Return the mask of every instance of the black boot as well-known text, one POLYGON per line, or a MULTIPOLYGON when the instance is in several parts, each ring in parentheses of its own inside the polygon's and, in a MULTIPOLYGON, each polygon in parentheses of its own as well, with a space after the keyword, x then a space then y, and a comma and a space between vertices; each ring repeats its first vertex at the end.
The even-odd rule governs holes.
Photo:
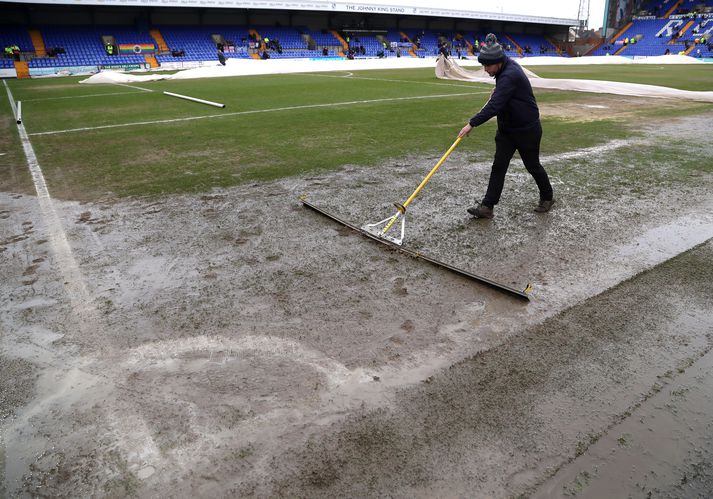
POLYGON ((549 211, 552 207, 556 200, 552 199, 550 200, 540 200, 538 206, 534 208, 534 211, 540 213, 544 213, 549 211))
POLYGON ((467 212, 474 217, 480 219, 492 219, 494 215, 493 208, 487 206, 480 203, 477 207, 472 207, 467 209, 467 212))

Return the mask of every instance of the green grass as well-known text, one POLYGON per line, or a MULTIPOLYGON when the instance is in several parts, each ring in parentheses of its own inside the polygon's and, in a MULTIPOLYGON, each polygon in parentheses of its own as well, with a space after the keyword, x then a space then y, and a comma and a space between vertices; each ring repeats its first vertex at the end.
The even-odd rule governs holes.
MULTIPOLYGON (((437 80, 432 69, 357 71, 354 78, 337 78, 342 73, 277 75, 153 82, 136 84, 153 92, 115 85, 81 85, 78 77, 8 81, 15 100, 22 100, 24 123, 53 197, 82 200, 132 196, 150 196, 186 192, 202 192, 243 183, 332 170, 348 164, 367 168, 391 159, 422 155, 439 156, 451 145, 461 127, 487 101, 492 85, 437 80), (163 95, 164 90, 224 103, 225 110, 163 95), (82 128, 77 131, 39 135, 32 134, 82 128)), ((543 154, 557 153, 591 146, 640 133, 629 121, 599 111, 595 120, 572 116, 544 116, 543 154)), ((709 67, 686 66, 687 78, 680 78, 680 67, 598 67, 536 68, 541 76, 593 78, 663 84, 698 90, 713 89, 713 72, 709 67)), ((6 191, 32 192, 32 185, 7 98, 3 95, 0 128, 4 132, 0 141, 0 188, 6 191)), ((495 119, 476 130, 458 148, 484 159, 492 156, 495 119)), ((540 106, 555 108, 593 98, 591 93, 536 91, 540 106)), ((687 102, 679 106, 682 113, 709 112, 713 106, 687 102)), ((631 112, 644 118, 657 112, 647 105, 631 112)))

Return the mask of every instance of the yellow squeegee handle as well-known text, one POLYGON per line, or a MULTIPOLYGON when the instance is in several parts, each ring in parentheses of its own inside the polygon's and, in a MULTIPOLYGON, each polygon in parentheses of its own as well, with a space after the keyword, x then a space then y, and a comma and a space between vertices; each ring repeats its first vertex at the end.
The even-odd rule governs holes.
POLYGON ((455 141, 445 153, 434 167, 407 200, 401 205, 397 205, 398 210, 381 232, 384 234, 391 228, 398 218, 400 214, 405 213, 406 208, 413 200, 447 158, 461 141, 461 137, 458 137, 455 141))
POLYGON ((452 152, 454 150, 461 140, 461 137, 458 137, 449 149, 445 153, 434 167, 407 200, 402 204, 405 209, 410 204, 420 191, 426 184, 452 152))

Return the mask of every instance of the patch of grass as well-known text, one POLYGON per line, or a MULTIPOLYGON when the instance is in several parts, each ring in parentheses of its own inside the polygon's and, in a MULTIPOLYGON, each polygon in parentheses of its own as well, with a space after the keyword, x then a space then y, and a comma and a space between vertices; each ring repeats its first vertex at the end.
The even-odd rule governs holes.
POLYGON ((588 471, 584 470, 579 472, 571 484, 563 486, 563 492, 565 496, 574 496, 584 491, 591 482, 592 476, 588 471))
POLYGON ((589 447, 598 441, 601 435, 593 433, 588 433, 585 440, 581 440, 577 443, 575 451, 577 457, 581 456, 589 447))
POLYGON ((695 187, 700 181, 702 177, 713 172, 713 165, 710 160, 709 151, 697 148, 691 149, 688 142, 667 142, 659 144, 632 144, 586 158, 567 159, 547 165, 548 169, 566 184, 583 190, 581 195, 591 198, 598 198, 613 194, 620 196, 629 194, 639 197, 655 190, 675 187, 681 191, 687 187, 695 187))
POLYGON ((617 444, 621 447, 628 447, 631 439, 631 435, 627 433, 624 433, 617 438, 617 444))
POLYGON ((668 119, 693 115, 705 114, 713 112, 713 105, 711 104, 698 103, 691 101, 681 102, 679 106, 674 110, 668 109, 662 109, 655 107, 645 109, 638 113, 641 118, 659 118, 668 119))

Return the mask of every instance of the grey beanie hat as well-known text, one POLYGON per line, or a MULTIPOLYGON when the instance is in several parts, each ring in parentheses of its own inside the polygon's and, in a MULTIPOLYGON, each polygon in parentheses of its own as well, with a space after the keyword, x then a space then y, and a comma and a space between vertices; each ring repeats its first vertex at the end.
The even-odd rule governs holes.
POLYGON ((505 54, 495 35, 491 33, 486 36, 484 46, 481 47, 478 58, 478 62, 483 65, 496 64, 505 60, 505 54))

